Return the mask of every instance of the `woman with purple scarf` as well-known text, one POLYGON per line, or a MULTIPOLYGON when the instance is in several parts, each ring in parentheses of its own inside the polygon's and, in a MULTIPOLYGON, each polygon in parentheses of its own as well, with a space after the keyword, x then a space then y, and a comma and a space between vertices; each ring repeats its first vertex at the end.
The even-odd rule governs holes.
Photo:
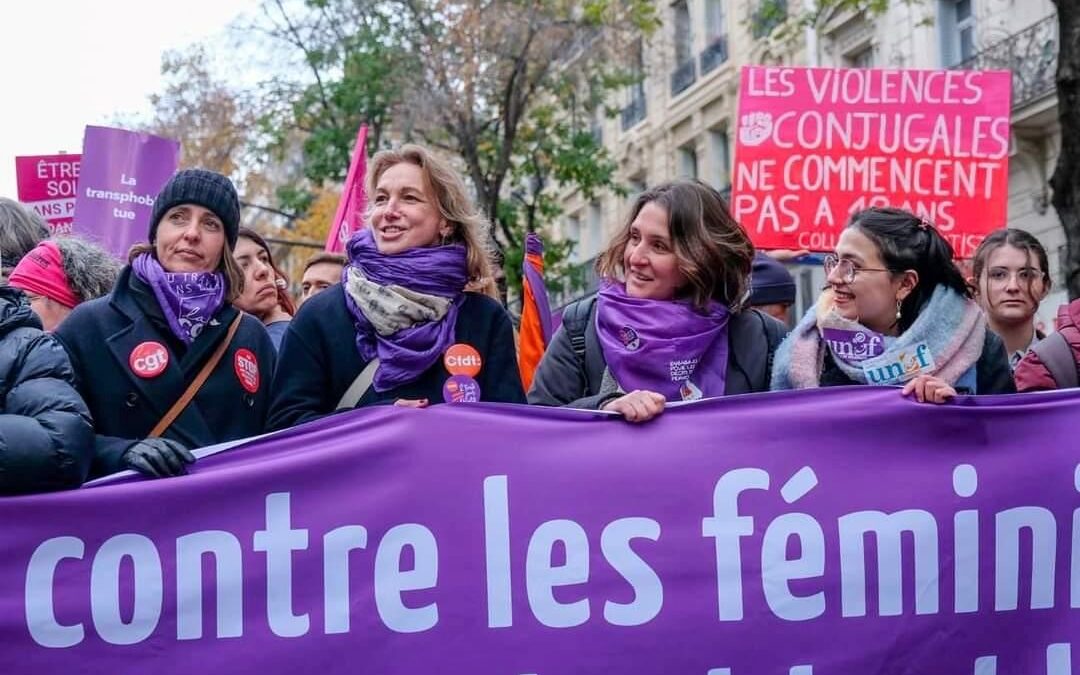
POLYGON ((570 305, 537 370, 528 397, 533 404, 606 410, 622 414, 630 422, 644 422, 663 412, 665 403, 768 390, 772 354, 785 333, 781 323, 756 310, 744 310, 754 249, 745 231, 732 217, 720 193, 700 181, 676 181, 647 190, 637 198, 626 224, 596 263, 602 286, 597 295, 570 305))
POLYGON ((236 309, 232 303, 243 290, 244 277, 233 258, 239 230, 240 208, 237 192, 227 176, 204 170, 184 170, 172 177, 156 198, 149 227, 149 243, 132 247, 129 265, 122 270, 110 295, 78 305, 55 333, 70 354, 79 391, 89 407, 97 434, 92 475, 102 475, 130 468, 151 476, 172 476, 184 473, 194 458, 191 449, 263 433, 269 401, 269 385, 275 362, 275 349, 259 320, 236 309))
POLYGON ((406 145, 397 150, 380 152, 373 157, 368 176, 369 223, 347 245, 348 260, 341 282, 305 302, 287 329, 275 378, 269 425, 279 430, 344 409, 381 404, 417 407, 443 402, 490 401, 520 403, 526 402, 517 368, 511 319, 495 297, 489 258, 485 245, 487 223, 473 206, 463 181, 453 169, 420 146, 406 145))

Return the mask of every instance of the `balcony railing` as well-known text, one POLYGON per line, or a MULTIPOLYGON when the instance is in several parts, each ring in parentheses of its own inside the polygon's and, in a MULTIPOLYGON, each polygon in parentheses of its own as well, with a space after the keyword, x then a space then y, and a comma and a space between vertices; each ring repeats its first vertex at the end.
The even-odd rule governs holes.
POLYGON ((1012 104, 1014 108, 1019 108, 1054 91, 1059 39, 1057 17, 1055 13, 1025 29, 989 46, 971 58, 953 66, 960 69, 981 70, 994 69, 1012 71, 1012 104))
POLYGON ((711 71, 728 59, 727 44, 726 36, 718 36, 700 55, 700 68, 702 76, 711 71))
POLYGON ((671 93, 673 97, 690 87, 696 79, 696 59, 690 58, 677 66, 671 75, 671 93))
POLYGON ((626 131, 644 119, 646 115, 646 105, 644 95, 635 95, 629 104, 622 109, 621 114, 621 120, 622 130, 626 131))

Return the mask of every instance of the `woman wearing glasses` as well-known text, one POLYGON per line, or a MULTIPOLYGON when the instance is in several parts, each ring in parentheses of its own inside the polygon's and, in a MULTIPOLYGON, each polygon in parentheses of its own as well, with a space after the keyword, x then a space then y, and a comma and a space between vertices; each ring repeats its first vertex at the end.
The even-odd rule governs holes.
POLYGON ((1000 229, 987 236, 977 249, 973 258, 973 273, 977 300, 986 314, 990 329, 1002 338, 1009 356, 1010 366, 1014 368, 1031 348, 1044 337, 1035 327, 1035 315, 1051 288, 1047 253, 1039 241, 1027 231, 1016 229, 1000 229))
POLYGON ((954 261, 952 247, 931 224, 906 211, 892 208, 874 208, 855 213, 825 265, 828 286, 817 303, 778 349, 773 373, 772 390, 855 384, 904 385, 903 394, 914 394, 919 401, 942 403, 958 393, 979 394, 1006 393, 1016 391, 1002 340, 988 329, 986 319, 954 261))
POLYGON ((668 402, 769 390, 769 364, 786 328, 778 321, 755 310, 743 310, 754 252, 748 235, 730 214, 720 193, 699 181, 677 181, 647 190, 638 197, 624 226, 598 260, 597 269, 602 283, 598 294, 569 305, 563 312, 561 328, 556 332, 536 372, 528 398, 532 404, 606 410, 619 413, 629 422, 644 422, 660 414, 668 402))

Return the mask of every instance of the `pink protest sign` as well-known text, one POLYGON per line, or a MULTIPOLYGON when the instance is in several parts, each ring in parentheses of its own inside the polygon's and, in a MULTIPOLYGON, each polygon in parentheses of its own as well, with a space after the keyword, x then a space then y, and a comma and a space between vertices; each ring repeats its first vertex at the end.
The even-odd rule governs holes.
POLYGON ((850 214, 869 207, 892 206, 907 209, 932 222, 951 243, 959 257, 968 258, 988 232, 1006 225, 1011 79, 1009 71, 843 69, 748 66, 742 69, 741 76, 732 212, 759 247, 831 251, 850 214))
POLYGON ((63 234, 71 232, 79 177, 81 154, 62 154, 56 155, 15 157, 19 201, 33 210, 45 220, 53 234, 63 234))

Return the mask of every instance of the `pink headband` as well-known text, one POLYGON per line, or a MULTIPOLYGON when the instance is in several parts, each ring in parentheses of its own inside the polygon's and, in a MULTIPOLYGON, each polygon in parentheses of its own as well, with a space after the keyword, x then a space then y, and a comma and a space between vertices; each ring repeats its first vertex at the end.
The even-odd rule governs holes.
POLYGON ((9 285, 27 292, 45 296, 69 308, 74 308, 80 301, 71 288, 64 272, 61 252, 54 242, 46 240, 40 243, 19 261, 9 277, 9 285))

